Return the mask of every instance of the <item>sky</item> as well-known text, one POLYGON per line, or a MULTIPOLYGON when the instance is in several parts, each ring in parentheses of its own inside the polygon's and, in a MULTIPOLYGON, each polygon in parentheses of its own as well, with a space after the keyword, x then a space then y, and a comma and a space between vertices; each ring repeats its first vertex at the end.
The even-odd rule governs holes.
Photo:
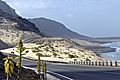
POLYGON ((17 14, 25 18, 35 18, 44 17, 50 19, 55 20, 62 23, 68 28, 72 30, 81 34, 93 37, 103 37, 116 36, 120 36, 120 0, 4 0, 2 1, 6 1, 10 6, 16 10, 17 14))

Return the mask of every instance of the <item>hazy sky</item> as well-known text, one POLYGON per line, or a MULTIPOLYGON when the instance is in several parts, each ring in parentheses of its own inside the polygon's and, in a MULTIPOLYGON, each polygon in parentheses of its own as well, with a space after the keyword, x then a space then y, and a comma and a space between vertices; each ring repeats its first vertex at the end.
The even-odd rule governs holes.
POLYGON ((120 0, 2 0, 5 1, 13 8, 16 9, 16 12, 23 17, 27 18, 44 17, 55 20, 61 22, 67 26, 68 28, 81 34, 87 35, 90 36, 96 36, 94 37, 101 36, 120 36, 120 0))

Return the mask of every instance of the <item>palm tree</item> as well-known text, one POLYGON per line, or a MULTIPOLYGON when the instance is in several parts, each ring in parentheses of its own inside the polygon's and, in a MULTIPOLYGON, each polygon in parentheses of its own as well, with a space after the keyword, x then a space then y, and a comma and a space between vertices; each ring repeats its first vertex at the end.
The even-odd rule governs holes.
POLYGON ((14 66, 13 59, 12 57, 8 55, 9 56, 3 59, 4 60, 5 60, 4 64, 5 70, 6 75, 7 73, 7 80, 9 80, 9 76, 10 76, 10 78, 13 73, 14 66))

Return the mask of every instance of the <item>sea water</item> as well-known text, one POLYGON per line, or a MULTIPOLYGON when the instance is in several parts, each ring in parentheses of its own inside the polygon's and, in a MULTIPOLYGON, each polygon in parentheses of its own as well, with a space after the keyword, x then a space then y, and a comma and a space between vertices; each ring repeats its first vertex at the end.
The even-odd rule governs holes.
POLYGON ((102 53, 101 54, 102 57, 107 59, 110 60, 115 60, 120 61, 120 42, 114 42, 112 43, 108 43, 101 46, 105 46, 113 48, 116 48, 116 52, 114 52, 102 53))

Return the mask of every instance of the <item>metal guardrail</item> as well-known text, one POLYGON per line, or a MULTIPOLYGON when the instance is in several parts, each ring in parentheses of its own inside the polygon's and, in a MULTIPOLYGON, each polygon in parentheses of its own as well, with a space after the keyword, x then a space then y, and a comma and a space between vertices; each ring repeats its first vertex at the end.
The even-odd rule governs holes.
POLYGON ((53 63, 59 63, 68 64, 68 62, 56 61, 49 61, 45 60, 46 62, 53 63))
POLYGON ((107 66, 120 67, 120 62, 116 61, 69 61, 69 64, 75 64, 82 65, 86 65, 99 66, 107 66))

